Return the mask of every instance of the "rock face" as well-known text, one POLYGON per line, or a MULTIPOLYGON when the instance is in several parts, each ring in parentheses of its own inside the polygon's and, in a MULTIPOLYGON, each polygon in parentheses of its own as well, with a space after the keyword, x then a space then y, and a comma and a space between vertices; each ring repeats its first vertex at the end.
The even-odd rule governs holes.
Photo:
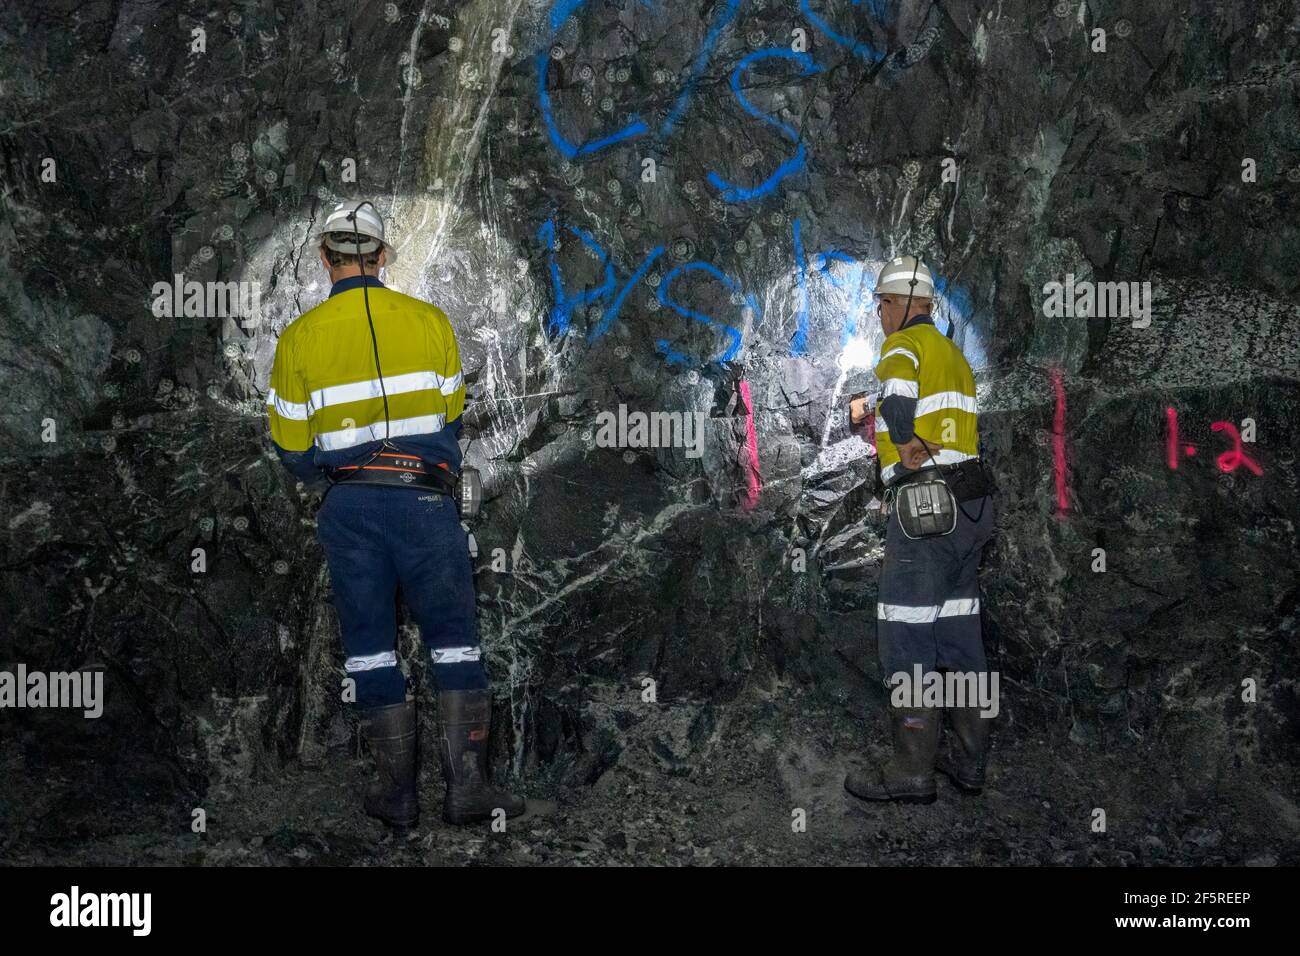
MULTIPOLYGON (((4 213, 0 221, 0 490, 0 662, 50 670, 104 669, 107 704, 97 721, 60 711, 0 712, 0 844, 13 859, 272 861, 549 861, 1300 862, 1297 487, 1300 345, 1297 305, 1297 3, 1211 0, 1188 10, 1060 3, 563 2, 221 4, 21 3, 0 11, 4 213), (313 231, 336 200, 373 198, 402 247, 389 284, 440 305, 454 321, 469 381, 468 459, 485 473, 487 514, 475 530, 480 627, 497 693, 497 769, 565 810, 504 845, 377 850, 356 810, 355 720, 339 694, 343 662, 312 511, 271 453, 262 405, 278 332, 327 293, 313 231), (986 641, 1003 681, 992 794, 972 819, 945 800, 893 830, 838 793, 844 765, 886 742, 873 626, 882 530, 873 513, 875 459, 844 421, 848 395, 876 388, 868 370, 882 338, 869 293, 882 261, 915 250, 940 277, 935 313, 978 371, 982 451, 999 478, 998 531, 983 571, 986 641), (693 447, 602 447, 599 416, 623 409, 702 423, 693 447), (1074 308, 1087 283, 1124 283, 1136 309, 1074 308), (248 308, 184 307, 185 282, 232 289, 248 308), (791 841, 793 808, 829 823, 791 841), (1065 314, 1050 315, 1050 284, 1065 289, 1065 314), (191 832, 197 807, 215 821, 206 835, 191 832)), ((399 642, 413 679, 423 670, 413 625, 399 642)))

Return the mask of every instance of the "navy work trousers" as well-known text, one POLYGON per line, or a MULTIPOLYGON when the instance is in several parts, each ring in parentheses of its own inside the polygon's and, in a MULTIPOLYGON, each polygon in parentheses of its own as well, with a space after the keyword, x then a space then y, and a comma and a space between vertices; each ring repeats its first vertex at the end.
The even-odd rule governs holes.
POLYGON ((398 588, 414 615, 431 658, 431 673, 438 688, 451 690, 487 688, 477 628, 476 607, 467 537, 452 498, 428 489, 341 483, 330 489, 317 515, 319 536, 326 553, 346 657, 345 670, 356 682, 357 706, 365 708, 398 703, 405 699, 405 681, 396 659, 398 588))
POLYGON ((878 653, 884 682, 900 671, 910 676, 916 664, 926 673, 940 669, 971 673, 986 673, 987 665, 980 620, 979 563, 994 526, 994 507, 991 496, 960 503, 956 527, 950 534, 917 539, 904 536, 895 508, 890 511, 877 608, 878 653))

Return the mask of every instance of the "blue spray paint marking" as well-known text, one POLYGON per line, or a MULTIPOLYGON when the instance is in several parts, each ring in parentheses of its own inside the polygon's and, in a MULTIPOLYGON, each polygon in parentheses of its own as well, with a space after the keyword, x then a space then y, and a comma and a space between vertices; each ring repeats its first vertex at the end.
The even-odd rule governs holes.
MULTIPOLYGON (((550 45, 544 45, 535 55, 539 105, 552 143, 566 159, 575 160, 650 132, 650 126, 635 113, 626 125, 607 135, 578 144, 569 141, 559 130, 546 84, 546 76, 550 59, 550 45)), ((663 123, 655 132, 655 138, 661 140, 671 133, 684 115, 699 80, 706 70, 723 32, 737 16, 742 0, 727 0, 715 19, 685 81, 663 123)), ((810 0, 800 0, 800 9, 811 22, 834 42, 872 65, 885 56, 869 44, 837 31, 811 9, 810 0)), ((784 130, 788 128, 750 106, 737 89, 737 75, 752 60, 766 56, 782 56, 803 61, 807 54, 775 48, 749 55, 732 75, 732 86, 749 113, 784 130)), ((557 0, 548 16, 550 39, 559 33, 565 22, 585 6, 587 0, 557 0)), ((801 144, 796 156, 783 165, 761 191, 748 195, 737 194, 734 202, 760 195, 774 187, 775 182, 802 167, 805 153, 801 144)), ((893 18, 893 0, 852 0, 854 6, 866 4, 874 19, 882 23, 893 18)), ((720 180, 715 184, 721 189, 737 189, 720 180)), ((817 66, 805 64, 804 75, 817 70, 817 66)), ((653 0, 640 0, 644 8, 653 9, 653 0)))
MULTIPOLYGON (((877 50, 869 44, 836 31, 823 19, 811 10, 810 0, 800 0, 800 10, 815 26, 837 44, 845 48, 868 63, 873 64, 884 58, 884 53, 877 50)), ((891 0, 866 0, 873 17, 882 24, 892 5, 891 0)), ((854 6, 858 6, 864 0, 854 0, 854 6)))
MULTIPOLYGON (((636 113, 629 123, 608 135, 579 144, 569 141, 560 131, 555 119, 551 100, 546 87, 546 76, 550 58, 550 49, 548 44, 538 51, 535 57, 537 76, 539 106, 552 143, 561 154, 570 160, 593 154, 621 142, 636 138, 650 132, 650 127, 636 113)), ((742 0, 728 0, 711 27, 686 80, 663 124, 657 132, 657 139, 666 137, 684 114, 699 78, 705 71, 722 32, 735 18, 742 0)), ((569 18, 579 12, 587 0, 558 0, 549 13, 550 36, 554 37, 569 18)), ((652 6, 643 0, 644 6, 652 6)))
POLYGON ((808 76, 819 72, 819 67, 807 54, 780 48, 772 48, 754 52, 743 58, 730 75, 730 84, 734 95, 746 112, 768 125, 777 129, 797 146, 795 155, 781 164, 773 174, 753 188, 747 189, 727 181, 711 170, 707 175, 708 182, 719 190, 723 199, 730 202, 742 202, 760 197, 772 191, 783 178, 801 170, 805 164, 805 149, 796 130, 755 107, 743 93, 740 85, 743 75, 754 63, 769 59, 795 60, 800 66, 800 76, 808 76))
POLYGON ((553 37, 558 34, 566 21, 583 6, 586 0, 557 0, 549 13, 550 35, 553 37))
POLYGON ((658 133, 659 138, 666 137, 673 129, 685 111, 696 84, 706 68, 722 32, 735 18, 741 4, 741 0, 728 0, 711 27, 703 45, 694 62, 687 80, 658 133))
POLYGON ((648 132, 649 127, 637 116, 633 115, 633 121, 624 127, 605 137, 579 145, 569 142, 559 130, 554 120, 550 98, 546 88, 546 73, 551 52, 547 49, 538 52, 536 56, 538 79, 538 91, 540 108, 552 142, 560 153, 570 160, 597 152, 619 142, 640 136, 648 132))
POLYGON ((685 353, 679 352, 673 349, 667 339, 660 339, 655 342, 657 351, 665 355, 668 364, 671 365, 677 364, 686 365, 692 364, 691 357, 685 353))
POLYGON ((841 341, 842 348, 858 334, 858 321, 862 314, 864 299, 874 293, 876 278, 874 271, 868 270, 862 262, 839 250, 832 249, 821 254, 818 258, 818 270, 838 289, 849 293, 848 305, 841 341), (846 276, 842 278, 835 275, 831 268, 831 262, 843 262, 849 265, 846 276))
POLYGON ((972 304, 968 290, 962 286, 955 286, 949 287, 947 280, 941 277, 935 277, 936 292, 943 297, 950 312, 956 315, 960 319, 965 320, 972 312, 972 304))
POLYGON ((565 334, 568 330, 575 310, 604 297, 613 291, 615 280, 613 266, 604 248, 588 233, 572 226, 565 226, 588 247, 600 254, 605 276, 604 281, 593 289, 584 290, 570 297, 566 292, 556 257, 555 228, 553 219, 549 219, 538 229, 538 238, 545 242, 548 250, 549 266, 556 303, 551 310, 548 328, 552 333, 565 334))
POLYGON ((951 285, 941 277, 935 277, 936 292, 947 312, 946 319, 949 324, 955 324, 953 340, 960 348, 972 367, 978 369, 988 364, 987 355, 973 323, 968 321, 973 312, 973 306, 969 291, 965 286, 951 285))
POLYGON ((805 354, 809 311, 809 302, 805 261, 801 237, 801 220, 796 217, 793 221, 793 246, 800 299, 796 332, 791 343, 790 354, 797 356, 805 354))
MULTIPOLYGON (((727 350, 716 361, 723 363, 731 361, 741 348, 742 335, 738 329, 717 321, 711 317, 682 306, 669 298, 668 290, 673 281, 681 274, 690 271, 704 271, 718 280, 733 292, 741 292, 738 283, 709 263, 694 261, 677 266, 664 277, 657 290, 657 297, 661 303, 670 307, 680 314, 719 330, 728 336, 731 342, 727 350)), ((753 312, 756 323, 760 313, 753 295, 745 294, 744 299, 753 312)), ((686 359, 683 353, 665 351, 671 363, 686 359)), ((666 345, 667 340, 660 340, 666 345)))
MULTIPOLYGON (((860 333, 859 324, 866 303, 875 290, 876 278, 875 270, 869 270, 863 262, 838 249, 830 249, 815 257, 815 271, 825 276, 835 288, 848 293, 848 309, 841 338, 842 348, 860 333), (832 269, 832 263, 845 263, 848 267, 843 277, 836 276, 832 269)), ((970 293, 964 286, 952 284, 940 276, 935 276, 935 303, 933 311, 936 327, 946 334, 950 326, 955 327, 954 340, 976 369, 986 362, 984 350, 978 339, 973 325, 967 321, 973 311, 970 293)), ((792 345, 791 355, 803 354, 792 345)))
POLYGON ((660 245, 654 248, 646 257, 638 268, 621 288, 595 328, 589 333, 588 340, 593 341, 603 336, 617 319, 623 304, 630 291, 643 277, 653 263, 661 255, 666 251, 666 246, 660 245))

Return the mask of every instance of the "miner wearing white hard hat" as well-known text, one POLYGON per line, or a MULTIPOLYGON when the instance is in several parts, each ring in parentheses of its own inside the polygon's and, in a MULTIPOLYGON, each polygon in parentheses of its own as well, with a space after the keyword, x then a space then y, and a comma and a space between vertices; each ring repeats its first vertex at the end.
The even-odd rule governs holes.
POLYGON ((278 340, 267 403, 272 440, 290 472, 310 485, 329 482, 316 519, 326 556, 346 655, 345 667, 379 776, 362 801, 367 813, 400 830, 418 824, 416 702, 407 698, 406 679, 398 666, 396 604, 399 589, 412 611, 430 655, 429 674, 437 689, 440 731, 439 750, 446 790, 442 816, 449 823, 467 823, 522 813, 525 801, 490 784, 487 776, 492 697, 481 656, 468 539, 454 497, 463 462, 459 441, 466 392, 457 341, 447 314, 435 306, 386 288, 377 273, 398 257, 383 220, 369 201, 338 203, 317 233, 320 260, 332 284, 329 297, 288 326, 278 340))
MULTIPOLYGON (((865 800, 931 803, 936 797, 935 769, 946 775, 963 793, 979 793, 983 787, 989 726, 996 706, 973 691, 991 687, 981 631, 978 571, 982 550, 994 531, 993 484, 978 455, 976 388, 969 364, 950 337, 938 331, 931 316, 936 287, 930 270, 915 256, 903 256, 887 261, 878 274, 874 292, 885 337, 874 372, 881 386, 875 413, 875 436, 888 519, 877 606, 878 657, 890 699, 889 716, 894 746, 894 757, 875 772, 853 772, 844 780, 847 791, 865 800), (950 753, 937 760, 943 710, 949 713, 952 735, 950 753), (960 700, 925 693, 936 686, 971 688, 960 700), (940 669, 958 675, 962 681, 941 681, 940 669)), ((850 414, 856 422, 869 414, 862 400, 856 400, 850 414)))
MULTIPOLYGON (((317 239, 320 245, 322 259, 328 270, 331 259, 342 257, 351 258, 361 253, 371 258, 371 276, 377 283, 376 266, 380 265, 379 254, 382 249, 382 266, 391 266, 397 261, 398 253, 396 248, 386 240, 384 221, 369 202, 356 203, 340 202, 335 206, 318 232, 317 239)), ((361 275, 358 267, 356 274, 361 275)))

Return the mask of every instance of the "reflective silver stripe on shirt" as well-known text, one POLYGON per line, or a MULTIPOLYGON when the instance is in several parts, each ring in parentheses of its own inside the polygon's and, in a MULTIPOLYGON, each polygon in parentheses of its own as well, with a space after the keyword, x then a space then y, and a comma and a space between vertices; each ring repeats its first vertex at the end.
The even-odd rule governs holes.
POLYGON ((441 391, 444 396, 450 396, 463 387, 463 372, 459 372, 452 376, 444 378, 441 387, 441 391))
POLYGON ((345 668, 347 672, 352 673, 372 670, 387 667, 395 667, 397 663, 396 652, 389 651, 370 655, 348 657, 345 662, 345 668))
MULTIPOLYGON (((385 424, 382 420, 367 426, 360 426, 316 434, 316 441, 320 448, 327 451, 347 448, 373 441, 379 440, 385 437, 385 424)), ((436 414, 409 418, 392 420, 388 425, 387 433, 389 437, 429 434, 441 431, 445 424, 445 414, 436 414)))
POLYGON ((899 395, 905 397, 916 398, 919 393, 919 382, 895 378, 884 380, 881 396, 882 400, 894 395, 899 395))
POLYGON ((451 648, 436 648, 431 650, 432 663, 437 664, 447 664, 479 661, 481 657, 481 648, 477 645, 451 648))
POLYGON ((459 372, 447 378, 430 370, 383 377, 383 392, 378 378, 338 385, 326 386, 313 391, 311 397, 313 407, 319 410, 330 406, 368 400, 382 397, 384 390, 390 396, 424 390, 436 390, 445 395, 454 394, 463 384, 463 375, 459 372))
POLYGON ((267 406, 275 408, 277 415, 285 419, 303 421, 309 420, 309 409, 307 403, 296 403, 285 400, 275 392, 275 388, 270 388, 267 397, 267 406))
POLYGON ((900 354, 905 356, 910 359, 914 366, 919 368, 919 360, 915 354, 908 350, 900 347, 892 349, 883 355, 880 360, 882 362, 892 356, 900 354))
POLYGON ((977 414, 977 405, 976 398, 956 391, 948 391, 926 396, 918 400, 914 415, 919 416, 946 409, 953 409, 977 414))

